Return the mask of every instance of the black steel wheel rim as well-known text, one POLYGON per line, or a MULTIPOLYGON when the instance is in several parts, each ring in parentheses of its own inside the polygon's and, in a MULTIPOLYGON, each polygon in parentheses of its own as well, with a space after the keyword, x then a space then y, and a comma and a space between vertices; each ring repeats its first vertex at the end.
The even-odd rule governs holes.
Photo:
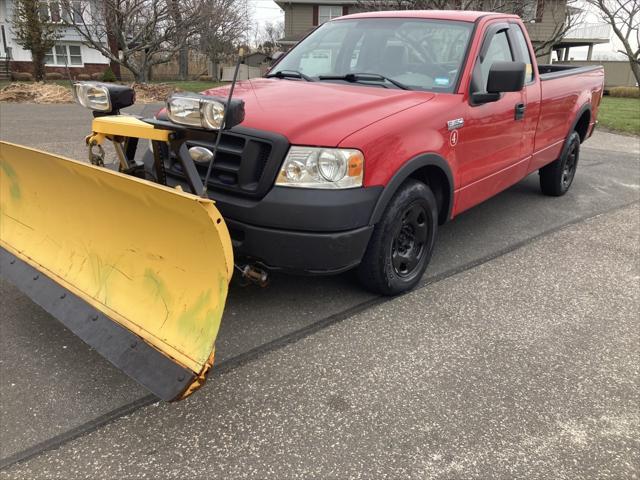
POLYGON ((410 277, 418 270, 427 250, 426 245, 429 234, 428 214, 425 206, 419 203, 414 203, 406 208, 403 212, 394 233, 391 250, 391 261, 394 271, 398 276, 403 278, 410 277))
POLYGON ((576 170, 577 166, 578 156, 578 151, 576 142, 572 142, 570 146, 566 157, 562 174, 562 185, 564 189, 568 188, 571 184, 575 175, 576 170))

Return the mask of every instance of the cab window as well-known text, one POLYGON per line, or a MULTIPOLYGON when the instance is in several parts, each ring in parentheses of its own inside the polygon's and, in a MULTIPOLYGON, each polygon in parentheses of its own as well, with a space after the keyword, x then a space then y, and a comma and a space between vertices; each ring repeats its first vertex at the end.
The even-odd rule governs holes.
POLYGON ((520 26, 514 26, 513 29, 515 36, 515 40, 518 45, 523 56, 523 60, 526 65, 525 83, 529 83, 533 82, 534 78, 533 68, 532 63, 531 57, 525 37, 520 26))
POLYGON ((508 41, 507 31, 503 31, 494 35, 488 48, 487 53, 483 61, 480 62, 480 92, 486 92, 487 83, 491 66, 496 62, 514 61, 514 57, 508 41))

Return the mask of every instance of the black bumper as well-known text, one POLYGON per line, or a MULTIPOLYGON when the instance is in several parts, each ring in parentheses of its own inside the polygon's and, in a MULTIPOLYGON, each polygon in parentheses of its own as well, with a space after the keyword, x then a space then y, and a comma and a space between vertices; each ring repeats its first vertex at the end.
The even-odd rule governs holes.
POLYGON ((290 273, 309 274, 335 274, 351 269, 359 264, 367 246, 373 227, 368 226, 344 232, 326 233, 318 233, 273 229, 249 225, 229 219, 225 219, 231 235, 236 259, 240 264, 244 261, 257 263, 271 270, 282 270, 290 273))
POLYGON ((293 273, 316 274, 331 274, 348 270, 359 264, 364 254, 373 228, 370 224, 371 215, 382 189, 378 187, 343 190, 316 190, 274 187, 263 199, 254 201, 213 192, 211 194, 229 229, 236 257, 240 261, 256 262, 272 270, 281 270, 293 273))

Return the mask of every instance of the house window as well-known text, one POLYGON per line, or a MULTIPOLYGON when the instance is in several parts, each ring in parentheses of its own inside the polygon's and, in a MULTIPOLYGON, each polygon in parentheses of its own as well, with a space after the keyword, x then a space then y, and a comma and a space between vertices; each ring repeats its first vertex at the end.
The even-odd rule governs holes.
POLYGON ((82 1, 76 0, 78 1, 68 1, 68 11, 63 11, 63 17, 68 21, 78 24, 83 23, 83 14, 86 7, 82 1))
POLYGON ((62 23, 61 6, 59 1, 41 1, 39 4, 39 12, 40 18, 42 22, 62 23))
POLYGON ((338 6, 332 5, 320 5, 318 8, 318 24, 320 25, 335 18, 339 17, 343 15, 343 7, 339 5, 338 6))
POLYGON ((65 5, 61 1, 51 0, 44 0, 39 2, 39 13, 40 17, 43 22, 58 23, 68 22, 81 23, 84 6, 82 0, 76 0, 68 1, 65 5))
POLYGON ((83 64, 81 53, 81 47, 78 45, 73 45, 57 44, 45 57, 45 64, 50 65, 57 65, 62 66, 66 65, 73 66, 82 66, 83 64))

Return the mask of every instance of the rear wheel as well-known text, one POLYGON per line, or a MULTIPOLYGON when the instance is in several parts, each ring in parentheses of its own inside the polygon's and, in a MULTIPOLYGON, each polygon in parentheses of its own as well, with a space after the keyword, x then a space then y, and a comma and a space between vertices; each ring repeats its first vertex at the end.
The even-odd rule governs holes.
POLYGON ((408 179, 391 200, 382 218, 375 228, 362 261, 358 269, 358 276, 362 284, 373 292, 385 295, 395 295, 411 289, 419 282, 431 258, 436 236, 438 212, 436 199, 428 186, 416 180, 408 179))
POLYGON ((540 186, 542 191, 545 195, 556 196, 564 195, 569 189, 574 179, 578 164, 580 147, 580 137, 578 133, 574 131, 569 137, 567 143, 567 147, 559 159, 540 169, 540 186))

